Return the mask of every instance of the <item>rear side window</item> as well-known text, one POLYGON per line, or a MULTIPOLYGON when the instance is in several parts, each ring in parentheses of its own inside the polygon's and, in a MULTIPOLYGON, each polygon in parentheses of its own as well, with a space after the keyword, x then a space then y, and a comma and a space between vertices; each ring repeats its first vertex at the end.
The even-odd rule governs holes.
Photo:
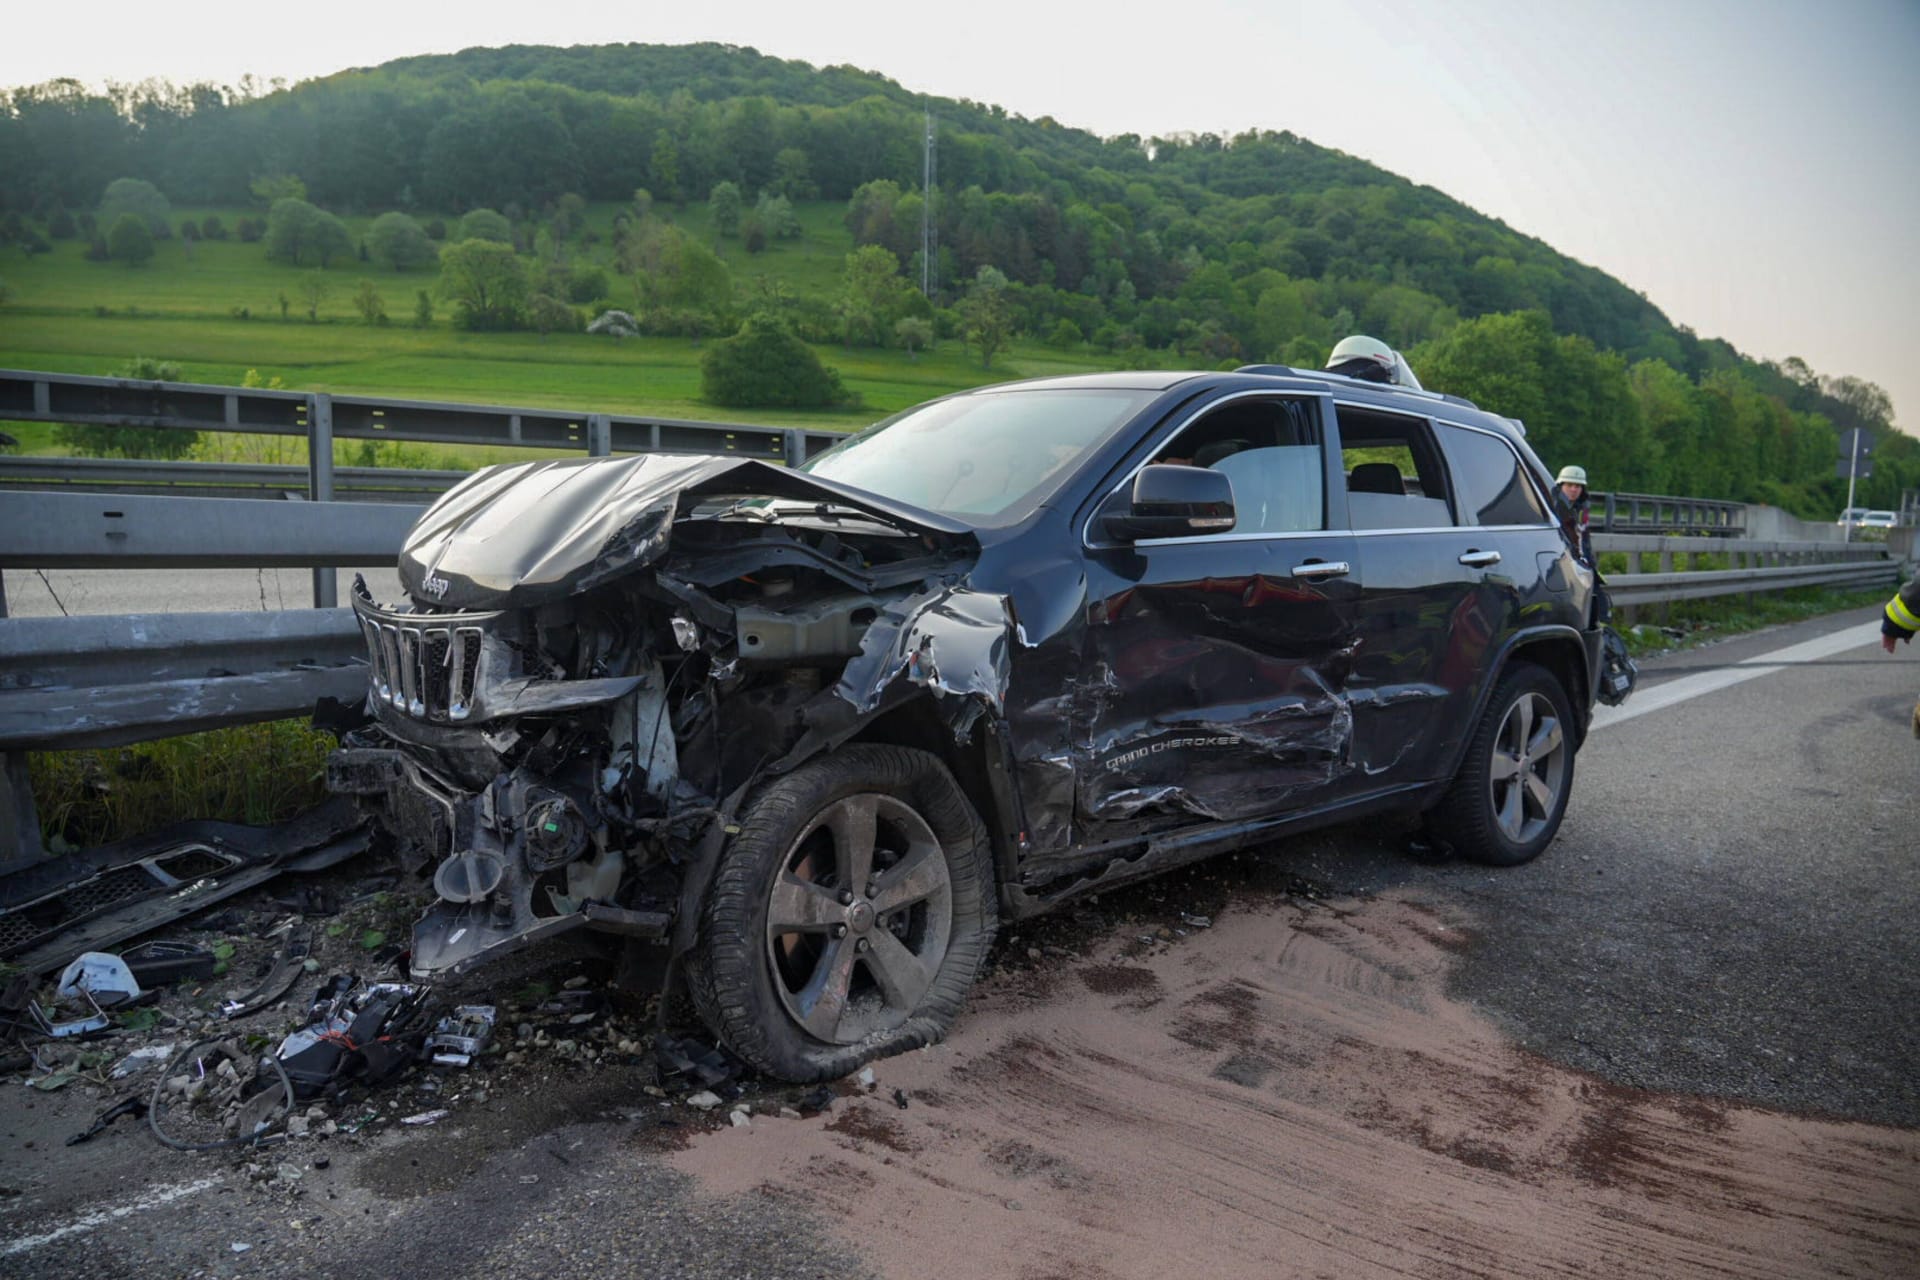
POLYGON ((1337 409, 1351 525, 1355 530, 1384 530, 1446 528, 1454 525, 1446 471, 1425 419, 1340 404, 1337 409))
POLYGON ((1529 483, 1513 450, 1503 441, 1487 433, 1442 424, 1438 427, 1441 441, 1450 462, 1457 491, 1460 523, 1485 526, 1546 524, 1552 523, 1534 487, 1529 483))

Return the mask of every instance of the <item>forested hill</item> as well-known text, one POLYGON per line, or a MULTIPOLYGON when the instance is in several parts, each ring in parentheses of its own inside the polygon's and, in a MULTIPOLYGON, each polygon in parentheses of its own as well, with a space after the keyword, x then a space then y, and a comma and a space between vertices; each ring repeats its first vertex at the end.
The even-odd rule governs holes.
MULTIPOLYGON (((1428 188, 1287 132, 1115 139, 972 102, 925 98, 875 73, 771 58, 750 49, 708 46, 509 47, 403 59, 269 92, 151 83, 98 96, 62 81, 0 95, 0 212, 39 217, 95 207, 113 179, 144 178, 182 207, 242 207, 295 176, 310 202, 336 214, 457 215, 483 206, 507 214, 526 253, 542 227, 564 255, 567 196, 665 215, 725 188, 755 202, 843 201, 853 243, 889 248, 907 278, 918 282, 924 111, 937 122, 937 304, 951 307, 987 269, 1010 290, 1016 329, 1034 338, 1086 343, 1129 361, 1317 363, 1340 335, 1361 330, 1426 357, 1467 395, 1499 391, 1502 370, 1481 366, 1502 341, 1563 388, 1596 379, 1614 389, 1556 411, 1552 397, 1513 395, 1512 414, 1539 405, 1549 439, 1571 452, 1613 448, 1617 486, 1695 491, 1706 456, 1779 436, 1772 460, 1736 468, 1720 496, 1760 498, 1811 511, 1830 504, 1831 425, 1889 428, 1892 408, 1872 385, 1751 359, 1677 325, 1627 285, 1428 188), (1699 392, 1729 376, 1779 411, 1772 419, 1737 397, 1673 403, 1653 361, 1699 392), (1535 317, 1519 329, 1489 331, 1485 324, 1522 313, 1535 317), (1602 411, 1632 411, 1631 430, 1601 419, 1602 411), (1716 413, 1744 424, 1718 435, 1716 413), (1627 368, 1643 373, 1626 403, 1627 368)), ((637 283, 648 270, 630 255, 614 264, 637 283)))

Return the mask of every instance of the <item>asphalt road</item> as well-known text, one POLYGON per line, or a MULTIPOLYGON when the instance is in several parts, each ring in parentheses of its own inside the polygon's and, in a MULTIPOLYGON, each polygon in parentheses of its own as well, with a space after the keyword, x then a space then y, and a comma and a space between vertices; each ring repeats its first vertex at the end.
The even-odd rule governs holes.
MULTIPOLYGON (((1579 756, 1574 800, 1558 843, 1534 865, 1502 872, 1408 856, 1410 828, 1388 824, 1322 833, 1261 852, 1262 873, 1357 906, 1388 893, 1471 923, 1450 986, 1531 1053, 1625 1087, 1911 1130, 1920 1127, 1920 754, 1906 721, 1920 684, 1920 650, 1880 654, 1865 610, 1764 633, 1650 664, 1637 700, 1670 685, 1841 632, 1859 642, 1597 729, 1579 756)), ((233 1158, 170 1154, 125 1124, 82 1148, 59 1147, 97 1103, 79 1095, 0 1094, 0 1276, 317 1275, 356 1270, 415 1275, 855 1276, 869 1271, 854 1251, 864 1229, 856 1196, 845 1218, 764 1195, 704 1195, 663 1161, 639 1077, 613 1070, 494 1100, 483 1126, 392 1134, 305 1172, 296 1194, 254 1186, 233 1158)), ((1027 926, 1001 950, 1000 971, 1025 983, 1068 987, 1076 950, 1134 934, 1141 918, 1253 893, 1212 864, 1115 895, 1051 928, 1027 926)), ((1482 1258, 1489 1274, 1536 1274, 1524 1258, 1482 1258)), ((1621 1274, 1692 1274, 1657 1261, 1621 1274)), ((1910 1134, 1882 1160, 1909 1162, 1910 1134)), ((1002 1228, 1035 1230, 1033 1213, 1002 1228)), ((1895 1230, 1889 1258, 1912 1241, 1895 1230)))

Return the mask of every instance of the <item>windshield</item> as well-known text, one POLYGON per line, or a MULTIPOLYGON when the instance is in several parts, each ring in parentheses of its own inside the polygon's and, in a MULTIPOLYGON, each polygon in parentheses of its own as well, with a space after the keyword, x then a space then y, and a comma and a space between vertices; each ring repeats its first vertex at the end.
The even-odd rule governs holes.
POLYGON ((912 505, 991 526, 1011 524, 1025 517, 1056 490, 1080 458, 1156 397, 1155 391, 1087 388, 999 392, 955 397, 912 408, 851 438, 804 463, 804 471, 912 505))

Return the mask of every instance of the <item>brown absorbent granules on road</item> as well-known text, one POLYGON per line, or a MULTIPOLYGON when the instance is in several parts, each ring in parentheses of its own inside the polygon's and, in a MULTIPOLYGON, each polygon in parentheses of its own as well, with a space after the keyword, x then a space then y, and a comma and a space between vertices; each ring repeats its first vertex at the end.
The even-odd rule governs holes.
POLYGON ((1442 991, 1462 935, 1413 903, 1387 899, 1302 910, 1282 903, 1236 914, 1156 955, 1125 956, 1119 939, 1060 969, 1048 999, 998 980, 981 988, 947 1044, 876 1064, 877 1091, 837 1102, 832 1115, 707 1133, 673 1160, 716 1193, 755 1189, 822 1213, 888 1277, 1015 1280, 1204 1276, 1914 1276, 1920 1265, 1920 1133, 1804 1120, 1710 1101, 1624 1089, 1533 1057, 1442 991), (889 1099, 896 1087, 917 1101, 903 1111, 889 1099))

